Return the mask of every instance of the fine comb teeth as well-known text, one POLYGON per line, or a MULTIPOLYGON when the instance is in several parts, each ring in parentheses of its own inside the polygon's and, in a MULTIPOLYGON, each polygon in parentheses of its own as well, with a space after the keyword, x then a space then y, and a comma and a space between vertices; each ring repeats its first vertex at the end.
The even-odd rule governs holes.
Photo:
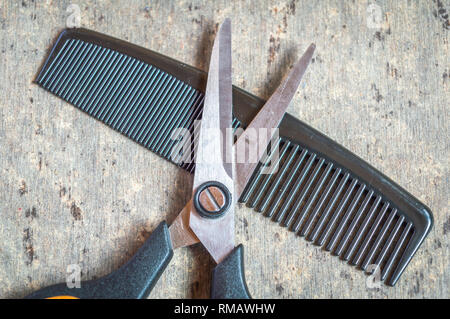
MULTIPOLYGON (((429 209, 395 183, 349 151, 287 113, 280 126, 280 137, 275 143, 279 145, 279 159, 272 158, 270 152, 259 164, 240 199, 250 207, 290 230, 365 271, 372 272, 378 266, 383 281, 390 285, 394 285, 432 227, 432 216, 429 209), (276 162, 279 168, 272 174, 261 174, 262 168, 276 162)), ((80 29, 71 29, 62 32, 49 55, 36 80, 39 85, 113 128, 171 162, 171 153, 176 141, 171 139, 172 130, 183 127, 193 133, 195 120, 201 119, 206 73, 146 49, 91 31, 80 29)), ((234 128, 245 127, 265 101, 234 87, 233 92, 234 128)), ((190 172, 194 171, 194 164, 189 161, 177 165, 190 172)))

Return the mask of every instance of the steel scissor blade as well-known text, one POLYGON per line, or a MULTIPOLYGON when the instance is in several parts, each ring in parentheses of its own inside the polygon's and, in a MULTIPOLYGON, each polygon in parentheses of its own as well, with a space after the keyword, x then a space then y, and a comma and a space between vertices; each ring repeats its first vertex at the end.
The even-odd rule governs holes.
POLYGON ((214 180, 222 182, 222 179, 232 179, 232 159, 231 155, 233 142, 232 136, 226 132, 232 127, 232 94, 231 71, 231 24, 228 18, 222 24, 218 31, 214 44, 211 56, 201 123, 199 129, 200 130, 195 155, 196 153, 194 180, 193 186, 194 190, 198 186, 206 181, 214 180))
POLYGON ((252 152, 256 153, 256 160, 250 161, 246 159, 242 161, 238 158, 236 162, 236 175, 235 186, 236 196, 239 198, 251 177, 253 172, 266 149, 267 145, 271 138, 273 133, 273 129, 277 129, 293 97, 310 62, 315 49, 315 45, 311 44, 303 55, 287 75, 277 89, 257 114, 245 130, 240 136, 235 144, 235 152, 252 152), (265 130, 264 133, 268 135, 262 138, 260 132, 261 128, 265 130))
POLYGON ((231 133, 232 121, 232 94, 231 71, 231 21, 227 18, 220 27, 215 40, 211 56, 203 111, 196 153, 196 166, 193 185, 193 203, 190 211, 189 226, 217 263, 221 262, 234 248, 234 205, 236 201, 234 197, 233 166, 233 137, 231 133), (214 187, 204 185, 208 183, 220 183, 214 187), (218 211, 222 208, 223 216, 211 212, 218 211), (211 209, 205 210, 203 204, 211 209))

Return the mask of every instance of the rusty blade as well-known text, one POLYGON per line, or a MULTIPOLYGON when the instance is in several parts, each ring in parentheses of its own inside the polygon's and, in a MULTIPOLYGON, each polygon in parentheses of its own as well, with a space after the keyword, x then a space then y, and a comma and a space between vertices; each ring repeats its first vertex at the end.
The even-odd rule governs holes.
POLYGON ((232 177, 233 172, 232 135, 225 132, 231 127, 232 119, 232 94, 231 71, 231 25, 230 20, 226 19, 221 26, 217 34, 212 51, 209 70, 203 111, 196 153, 196 167, 193 186, 193 195, 201 184, 210 181, 218 181, 225 185, 232 195, 233 202, 225 216, 218 219, 207 219, 198 214, 191 200, 180 213, 169 228, 174 248, 192 245, 200 240, 216 262, 220 262, 234 247, 234 185, 232 177))
POLYGON ((246 129, 238 139, 235 144, 235 153, 249 152, 257 155, 257 159, 252 161, 246 160, 236 160, 236 174, 235 187, 236 197, 239 198, 251 177, 253 172, 266 149, 267 145, 271 138, 273 133, 273 129, 277 129, 293 97, 310 62, 315 49, 315 45, 311 44, 303 55, 284 79, 277 89, 254 118, 246 129), (266 136, 263 139, 259 134, 261 129, 265 129, 266 136))
POLYGON ((231 24, 229 19, 226 19, 219 28, 212 50, 208 75, 205 97, 196 150, 195 171, 193 185, 193 192, 200 185, 208 181, 218 181, 223 183, 228 187, 227 183, 232 182, 232 157, 228 156, 228 161, 226 151, 231 152, 233 143, 231 134, 226 135, 226 130, 232 127, 232 94, 231 71, 231 24))
POLYGON ((193 233, 189 226, 189 220, 191 209, 192 203, 191 199, 185 206, 170 226, 169 231, 173 248, 174 249, 181 247, 189 246, 198 243, 199 241, 198 237, 193 233))
POLYGON ((189 223, 191 229, 216 262, 220 263, 234 248, 234 184, 232 176, 234 163, 232 154, 233 148, 233 134, 227 134, 227 130, 231 133, 232 121, 232 92, 231 69, 231 21, 227 18, 219 28, 212 50, 205 95, 205 99, 200 127, 196 157, 196 165, 193 186, 193 197, 199 187, 207 182, 219 182, 225 186, 231 195, 231 203, 224 216, 217 218, 208 218, 200 215, 195 206, 191 204, 191 213, 189 223))

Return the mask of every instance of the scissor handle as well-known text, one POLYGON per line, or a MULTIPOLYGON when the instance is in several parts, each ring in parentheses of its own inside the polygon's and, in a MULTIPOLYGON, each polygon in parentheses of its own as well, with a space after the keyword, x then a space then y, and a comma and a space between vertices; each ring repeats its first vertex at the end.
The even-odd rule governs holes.
MULTIPOLYGON (((69 288, 66 283, 57 284, 43 288, 30 294, 25 298, 38 299, 139 299, 147 298, 154 286, 169 263, 173 255, 173 250, 169 232, 166 222, 161 222, 134 256, 125 264, 117 270, 103 277, 93 280, 81 282, 80 288, 69 288)), ((219 264, 214 268, 213 273, 211 292, 211 299, 251 299, 245 280, 243 261, 243 246, 239 245, 219 264)))
POLYGON ((241 243, 219 264, 214 268, 211 289, 211 299, 251 299, 245 279, 243 256, 243 247, 241 243))
POLYGON ((81 282, 81 288, 68 288, 67 284, 63 283, 47 287, 32 293, 26 297, 39 299, 44 298, 59 299, 72 299, 76 298, 89 299, 95 298, 102 299, 138 299, 147 298, 151 291, 173 256, 173 250, 168 228, 166 222, 161 222, 134 256, 125 264, 117 270, 103 277, 93 280, 81 282))

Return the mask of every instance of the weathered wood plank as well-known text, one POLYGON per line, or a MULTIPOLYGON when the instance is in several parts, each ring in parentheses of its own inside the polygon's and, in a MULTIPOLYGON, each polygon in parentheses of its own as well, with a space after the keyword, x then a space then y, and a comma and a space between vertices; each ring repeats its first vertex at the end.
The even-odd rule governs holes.
MULTIPOLYGON (((206 68, 217 24, 227 17, 232 17, 233 43, 233 83, 262 97, 270 95, 291 63, 314 41, 317 46, 315 61, 310 67, 289 112, 330 136, 381 170, 430 206, 434 213, 435 227, 395 288, 368 289, 363 274, 245 207, 236 210, 237 241, 245 245, 246 276, 251 294, 256 297, 311 298, 334 297, 342 298, 449 297, 450 218, 448 209, 449 155, 448 18, 442 10, 449 10, 449 1, 375 1, 381 13, 381 21, 372 20, 367 1, 187 1, 129 1, 125 4, 89 0, 79 2, 82 26, 138 44, 201 68, 206 68)), ((109 273, 128 259, 162 219, 172 221, 189 197, 190 176, 33 84, 34 77, 56 35, 66 26, 70 1, 21 1, 6 0, 0 6, 0 254, 0 297, 21 297, 42 286, 65 280, 66 266, 80 264, 83 280, 109 273)), ((176 251, 172 262, 150 297, 208 297, 213 262, 201 246, 176 251)))

